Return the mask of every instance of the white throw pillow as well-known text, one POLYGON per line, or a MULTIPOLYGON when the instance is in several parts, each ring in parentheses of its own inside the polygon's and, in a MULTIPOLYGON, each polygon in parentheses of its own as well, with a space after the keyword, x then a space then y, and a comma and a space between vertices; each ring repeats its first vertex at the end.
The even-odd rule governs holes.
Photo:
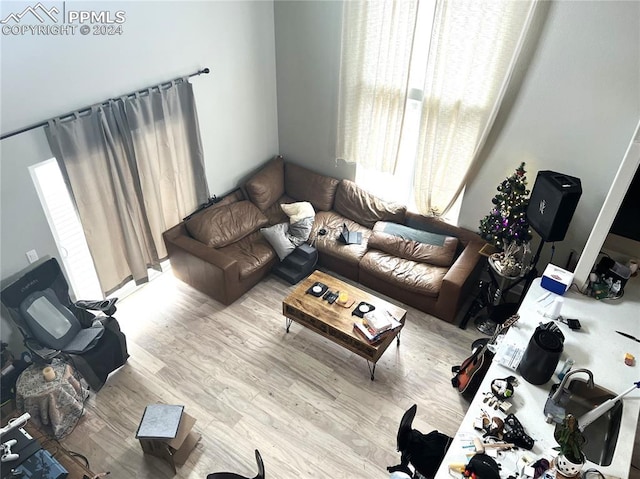
POLYGON ((307 202, 296 202, 298 203, 284 204, 280 205, 282 209, 287 215, 290 219, 290 223, 296 223, 305 218, 311 217, 315 217, 315 211, 311 203, 307 202))

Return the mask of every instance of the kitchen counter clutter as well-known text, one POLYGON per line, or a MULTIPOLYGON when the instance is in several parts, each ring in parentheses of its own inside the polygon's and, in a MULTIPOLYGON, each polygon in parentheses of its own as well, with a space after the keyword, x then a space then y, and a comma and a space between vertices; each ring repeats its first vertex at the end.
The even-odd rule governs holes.
MULTIPOLYGON (((449 464, 465 464, 474 452, 474 438, 481 438, 484 432, 474 428, 483 414, 504 420, 508 414, 514 414, 523 426, 526 433, 536 441, 532 450, 519 448, 497 453, 488 448, 485 453, 492 454, 501 467, 501 479, 512 477, 523 478, 523 467, 543 458, 550 460, 558 453, 552 449, 558 445, 553 436, 555 425, 546 422, 544 408, 552 386, 560 382, 556 374, 544 384, 536 385, 527 382, 519 372, 498 363, 503 351, 525 350, 537 327, 552 320, 544 316, 545 308, 557 296, 541 287, 539 277, 532 284, 519 310, 519 321, 509 329, 500 343, 498 352, 480 386, 435 478, 463 477, 460 473, 450 470, 449 464), (489 405, 484 400, 493 380, 514 376, 519 382, 508 402, 512 405, 506 413, 489 405)), ((580 294, 573 288, 564 295, 561 316, 580 320, 581 330, 572 330, 561 321, 553 321, 564 336, 564 347, 556 371, 557 373, 568 358, 574 361, 572 369, 586 368, 591 371, 595 385, 609 390, 617 395, 629 389, 640 377, 640 366, 636 363, 640 357, 640 343, 615 332, 620 331, 640 338, 640 286, 633 280, 621 300, 601 301, 580 294), (625 354, 631 354, 638 359, 630 366, 625 363, 625 354)), ((640 406, 640 390, 636 389, 623 399, 622 416, 617 443, 610 466, 603 466, 587 461, 582 471, 595 468, 607 477, 628 478, 640 406)), ((584 373, 575 373, 567 380, 567 387, 574 380, 586 381, 589 377, 584 373)))

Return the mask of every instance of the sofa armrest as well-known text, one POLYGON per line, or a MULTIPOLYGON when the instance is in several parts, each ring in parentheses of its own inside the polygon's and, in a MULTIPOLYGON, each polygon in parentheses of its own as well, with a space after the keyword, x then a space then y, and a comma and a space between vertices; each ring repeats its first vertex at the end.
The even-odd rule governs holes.
POLYGON ((225 304, 229 304, 235 300, 237 285, 239 281, 239 266, 237 261, 189 236, 183 223, 180 224, 166 231, 163 235, 174 275, 191 286, 225 304))
POLYGON ((190 236, 186 230, 183 223, 180 224, 164 233, 165 243, 169 243, 176 247, 181 249, 190 254, 201 258, 202 260, 230 273, 235 269, 235 273, 239 275, 237 261, 225 255, 214 248, 208 246, 190 236))
POLYGON ((239 273, 237 261, 224 255, 215 249, 207 246, 200 242, 192 238, 182 236, 177 238, 173 241, 174 245, 188 253, 199 258, 208 263, 224 271, 226 275, 228 275, 233 278, 237 278, 239 277, 239 273), (235 277, 233 275, 235 272, 235 277))
POLYGON ((465 283, 479 265, 482 255, 480 255, 480 249, 483 247, 484 243, 480 242, 470 242, 464 249, 445 275, 443 287, 447 287, 462 288, 465 283))
POLYGON ((445 275, 443 281, 439 295, 438 303, 442 308, 442 316, 446 321, 453 322, 458 311, 468 293, 474 285, 477 274, 482 266, 482 255, 479 253, 485 242, 480 241, 470 241, 463 250, 454 263, 445 275))

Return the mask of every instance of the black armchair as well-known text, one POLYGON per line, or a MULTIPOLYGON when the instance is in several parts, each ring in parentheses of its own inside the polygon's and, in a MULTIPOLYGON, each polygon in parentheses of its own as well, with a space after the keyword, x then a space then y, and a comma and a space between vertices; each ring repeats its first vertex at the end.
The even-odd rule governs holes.
POLYGON ((78 301, 73 303, 69 296, 69 286, 56 259, 52 258, 22 273, 19 278, 4 288, 1 293, 1 301, 8 314, 23 335, 25 347, 33 354, 35 362, 50 362, 54 357, 65 356, 84 378, 93 390, 98 391, 104 384, 109 374, 124 364, 128 358, 126 339, 113 315, 116 310, 115 303, 117 299, 98 301, 78 301), (97 316, 89 310, 103 312, 105 316, 97 316))
POLYGON ((207 479, 265 479, 265 473, 263 461, 261 456, 258 450, 255 450, 255 454, 258 470, 258 474, 253 478, 249 478, 235 473, 227 472, 220 472, 212 473, 207 475, 207 479))

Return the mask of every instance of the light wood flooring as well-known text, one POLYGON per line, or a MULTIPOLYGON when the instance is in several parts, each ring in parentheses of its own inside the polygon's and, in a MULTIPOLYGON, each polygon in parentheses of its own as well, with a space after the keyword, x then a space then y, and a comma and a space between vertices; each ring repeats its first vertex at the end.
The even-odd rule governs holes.
POLYGON ((469 355, 472 341, 482 336, 471 324, 466 331, 409 307, 399 349, 393 343, 378 363, 375 381, 370 381, 366 361, 295 323, 286 335, 281 301, 294 287, 271 275, 228 308, 177 280, 170 271, 119 302, 116 315, 127 338, 131 357, 126 365, 110 376, 104 388, 87 402, 86 413, 72 434, 61 442, 67 448, 89 458, 93 472, 111 471, 111 478, 204 478, 213 471, 232 471, 252 477, 256 474, 254 450, 259 449, 264 460, 267 478, 388 478, 386 467, 400 462, 396 447, 397 428, 404 411, 415 403, 418 407, 414 428, 427 432, 436 429, 453 436, 468 407, 450 383, 451 367, 469 355), (186 411, 197 419, 195 429, 202 434, 202 440, 175 476, 168 465, 158 458, 144 455, 134 435, 146 404, 159 402, 185 405, 186 411))

